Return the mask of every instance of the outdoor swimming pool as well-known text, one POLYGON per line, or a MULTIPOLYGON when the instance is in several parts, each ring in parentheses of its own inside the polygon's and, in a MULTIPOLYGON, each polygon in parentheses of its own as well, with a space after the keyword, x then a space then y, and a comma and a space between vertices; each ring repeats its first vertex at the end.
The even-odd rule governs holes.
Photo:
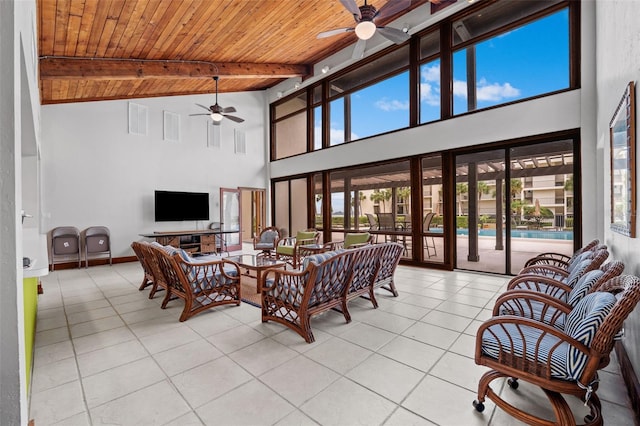
MULTIPOLYGON (((573 240, 573 231, 555 231, 533 230, 511 230, 511 238, 549 239, 560 240, 573 240)), ((496 229, 482 229, 478 231, 478 236, 485 236, 496 237, 496 229)), ((468 235, 468 229, 457 229, 457 235, 468 235)))

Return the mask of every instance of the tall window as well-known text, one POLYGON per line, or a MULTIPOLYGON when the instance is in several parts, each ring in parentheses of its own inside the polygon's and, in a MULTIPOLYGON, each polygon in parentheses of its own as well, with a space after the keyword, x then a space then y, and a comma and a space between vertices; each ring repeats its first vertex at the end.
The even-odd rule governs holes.
POLYGON ((329 82, 330 92, 330 145, 335 145, 407 127, 409 126, 409 72, 400 70, 408 68, 409 62, 409 49, 407 45, 389 53, 355 70, 340 76, 329 82))
POLYGON ((283 103, 277 105, 274 109, 274 132, 277 143, 275 146, 275 152, 272 152, 272 160, 279 159, 307 152, 307 100, 306 91, 299 94, 295 97, 283 103))
MULTIPOLYGON (((486 16, 495 12, 493 24, 508 24, 516 15, 508 10, 499 10, 504 6, 501 2, 488 7, 486 13, 472 15, 454 22, 452 32, 457 45, 464 46, 453 52, 453 85, 454 115, 568 88, 570 79, 569 66, 569 16, 567 8, 486 39, 470 44, 464 43, 479 37, 473 28, 481 28, 477 32, 482 33, 487 29, 486 16)), ((547 2, 536 2, 535 7, 549 6, 547 2)), ((514 7, 520 7, 520 3, 530 6, 528 2, 513 2, 514 7)))
POLYGON ((271 118, 273 129, 272 160, 279 159, 363 139, 415 125, 420 125, 485 108, 569 89, 578 82, 577 67, 570 67, 571 63, 579 63, 580 57, 571 58, 572 50, 577 54, 578 28, 570 27, 570 15, 581 6, 579 2, 562 0, 499 0, 470 7, 414 36, 413 43, 390 47, 358 64, 312 85, 292 97, 276 102, 271 118), (410 47, 417 45, 416 53, 410 47))

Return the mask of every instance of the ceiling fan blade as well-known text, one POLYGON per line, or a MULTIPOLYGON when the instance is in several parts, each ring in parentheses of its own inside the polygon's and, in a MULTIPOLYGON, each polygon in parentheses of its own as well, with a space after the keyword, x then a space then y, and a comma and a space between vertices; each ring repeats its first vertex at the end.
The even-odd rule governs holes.
POLYGON ((366 44, 366 40, 360 39, 359 38, 357 42, 355 45, 354 50, 352 56, 353 59, 361 59, 364 55, 366 44))
POLYGON ((236 122, 240 123, 246 121, 243 119, 235 116, 229 115, 223 115, 224 117, 236 122))
POLYGON ((411 5, 411 0, 389 0, 386 4, 379 9, 376 14, 375 19, 383 19, 387 17, 391 16, 407 8, 411 5))
POLYGON ((210 108, 200 104, 196 103, 196 105, 209 111, 210 111, 210 108))
POLYGON ((189 114, 189 116, 208 116, 212 114, 209 113, 201 113, 197 114, 189 114))
POLYGON ((401 44, 410 39, 409 35, 401 30, 395 28, 389 27, 378 27, 377 29, 380 34, 389 40, 397 44, 401 44))
POLYGON ((232 106, 230 107, 226 107, 221 109, 221 112, 224 113, 231 113, 236 112, 236 109, 232 106))
POLYGON ((349 12, 353 14, 357 21, 358 20, 362 17, 361 16, 360 10, 355 1, 356 0, 339 0, 342 4, 349 12))
POLYGON ((332 36, 348 32, 352 32, 356 29, 352 28, 337 28, 339 29, 335 29, 322 32, 317 35, 318 39, 332 36))

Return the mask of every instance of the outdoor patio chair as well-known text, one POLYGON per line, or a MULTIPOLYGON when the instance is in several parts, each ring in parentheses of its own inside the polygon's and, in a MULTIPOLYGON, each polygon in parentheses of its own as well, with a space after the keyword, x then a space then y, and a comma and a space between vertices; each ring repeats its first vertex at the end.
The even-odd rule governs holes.
MULTIPOLYGON (((428 258, 432 257, 430 249, 433 249, 433 256, 437 256, 437 252, 435 244, 435 240, 433 236, 429 235, 424 235, 424 245, 427 250, 428 258)), ((423 222, 423 231, 425 234, 429 233, 430 225, 432 221, 435 216, 435 213, 431 212, 425 215, 423 222)))
MULTIPOLYGON (((375 231, 379 230, 379 226, 376 217, 371 213, 366 213, 367 218, 369 223, 369 230, 371 231, 375 231)), ((378 235, 374 234, 376 236, 374 237, 376 244, 377 242, 378 235)))
POLYGON ((601 290, 585 296, 567 316, 564 332, 551 325, 530 319, 511 315, 494 317, 484 322, 477 331, 475 358, 476 364, 491 368, 480 379, 478 387, 478 398, 472 404, 478 412, 483 412, 485 399, 489 398, 508 414, 525 423, 535 425, 576 425, 574 415, 562 394, 570 395, 580 398, 591 411, 584 419, 586 425, 603 425, 600 400, 596 394, 599 370, 608 365, 615 340, 621 330, 625 320, 640 300, 640 278, 628 275, 616 277, 602 285, 601 290), (539 386, 547 396, 555 414, 555 420, 544 419, 515 406, 499 396, 490 386, 493 380, 506 378, 510 388, 516 389, 520 380, 539 386))

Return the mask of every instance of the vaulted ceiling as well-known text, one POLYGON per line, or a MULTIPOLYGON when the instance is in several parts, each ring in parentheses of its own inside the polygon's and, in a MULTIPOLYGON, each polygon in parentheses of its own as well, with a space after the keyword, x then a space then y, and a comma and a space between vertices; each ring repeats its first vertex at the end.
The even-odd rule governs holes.
MULTIPOLYGON (((318 33, 336 28, 354 26, 354 18, 338 0, 37 0, 39 44, 38 48, 41 98, 42 104, 210 93, 215 91, 214 75, 220 75, 219 92, 264 90, 289 77, 308 77, 313 70, 312 65, 357 41, 355 34, 349 33, 321 39, 316 38, 318 33)), ((423 4, 429 0, 412 0, 410 6, 399 14, 375 24, 382 25, 423 4)), ((367 3, 380 9, 388 0, 371 0, 367 3)), ((357 0, 359 6, 365 0, 357 0)))

